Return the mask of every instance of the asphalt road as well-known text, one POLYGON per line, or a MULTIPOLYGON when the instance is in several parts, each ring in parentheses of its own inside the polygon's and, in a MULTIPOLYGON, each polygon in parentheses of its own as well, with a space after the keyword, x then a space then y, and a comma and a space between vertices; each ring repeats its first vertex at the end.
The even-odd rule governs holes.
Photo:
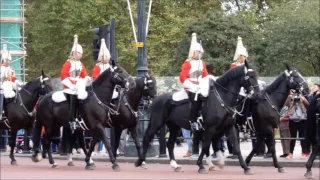
MULTIPOLYGON (((18 166, 11 166, 10 163, 9 157, 5 156, 1 156, 1 169, 0 178, 1 180, 8 179, 84 179, 108 179, 121 180, 128 179, 132 180, 136 179, 147 180, 155 180, 159 179, 168 180, 183 180, 194 179, 198 180, 211 179, 226 179, 230 180, 235 179, 255 179, 260 180, 264 179, 273 180, 279 179, 284 180, 286 179, 291 180, 304 179, 305 168, 285 168, 286 173, 282 174, 278 173, 276 169, 271 167, 252 167, 253 175, 245 175, 240 167, 234 166, 227 166, 221 170, 211 171, 206 174, 200 174, 197 172, 198 168, 194 165, 182 165, 184 172, 174 172, 170 165, 162 164, 148 164, 147 169, 137 168, 131 163, 119 163, 121 171, 115 173, 112 169, 109 162, 105 163, 101 162, 96 162, 96 168, 93 170, 84 170, 85 163, 78 161, 74 162, 76 166, 68 168, 66 160, 56 160, 59 166, 59 169, 52 169, 47 160, 46 159, 38 163, 34 163, 28 158, 18 158, 18 166)), ((315 179, 319 179, 319 169, 314 168, 313 171, 315 179)))

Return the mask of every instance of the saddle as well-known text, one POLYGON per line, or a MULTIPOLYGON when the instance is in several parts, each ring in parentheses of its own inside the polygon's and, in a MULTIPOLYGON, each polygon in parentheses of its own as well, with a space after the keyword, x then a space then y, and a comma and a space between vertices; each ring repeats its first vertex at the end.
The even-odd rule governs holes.
MULTIPOLYGON (((214 84, 215 77, 211 75, 209 75, 201 79, 199 83, 200 89, 198 93, 198 98, 202 98, 204 99, 208 97, 209 93, 209 91, 214 84)), ((171 99, 172 104, 177 105, 183 104, 184 103, 189 102, 189 98, 187 93, 185 89, 183 89, 173 93, 171 99)))

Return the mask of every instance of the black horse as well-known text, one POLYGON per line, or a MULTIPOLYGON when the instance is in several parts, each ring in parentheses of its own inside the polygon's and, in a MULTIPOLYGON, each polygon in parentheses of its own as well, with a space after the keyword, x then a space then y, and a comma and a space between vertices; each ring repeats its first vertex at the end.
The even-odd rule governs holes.
MULTIPOLYGON (((115 85, 131 89, 135 87, 135 82, 131 76, 120 66, 109 65, 111 66, 106 70, 87 88, 88 96, 85 100, 80 100, 78 108, 79 114, 78 119, 83 119, 85 124, 97 138, 102 140, 110 155, 110 159, 113 164, 112 168, 119 171, 119 167, 113 154, 109 141, 104 132, 104 128, 109 121, 105 118, 112 109, 110 106, 112 95, 115 85)), ((69 105, 66 101, 59 103, 53 102, 52 97, 53 92, 44 97, 38 106, 37 120, 34 129, 34 148, 33 146, 34 153, 32 157, 33 162, 37 162, 41 160, 41 156, 39 156, 40 134, 41 127, 44 126, 45 130, 44 136, 42 157, 46 157, 46 150, 48 153, 49 161, 53 168, 58 168, 57 164, 53 160, 50 146, 52 134, 54 132, 62 126, 69 127, 69 120, 67 115, 68 113, 69 105)), ((87 165, 90 165, 89 158, 87 155, 86 160, 87 165)))
MULTIPOLYGON (((110 117, 105 118, 111 118, 111 121, 107 127, 114 127, 115 142, 115 146, 112 147, 114 156, 115 155, 119 145, 120 139, 121 134, 124 129, 128 128, 135 143, 139 157, 141 153, 141 147, 139 141, 137 132, 138 132, 137 126, 139 121, 138 116, 138 108, 141 98, 144 97, 149 100, 152 100, 157 94, 156 80, 153 76, 146 75, 145 77, 136 79, 136 87, 128 91, 124 96, 120 93, 117 99, 112 100, 112 104, 115 104, 114 110, 118 113, 111 114, 110 117)), ((94 147, 98 140, 97 138, 93 138, 92 142, 90 143, 94 146, 90 146, 89 152, 87 152, 83 142, 83 135, 82 131, 80 131, 73 135, 72 134, 71 143, 69 149, 69 154, 71 157, 74 143, 77 138, 80 141, 80 145, 84 151, 86 155, 91 156, 92 150, 93 152, 94 147)), ((68 157, 68 161, 69 161, 68 165, 73 167, 72 158, 68 157)), ((86 169, 93 169, 93 167, 87 166, 86 169)), ((90 159, 90 163, 92 166, 93 162, 90 157, 90 159)))
MULTIPOLYGON (((233 135, 232 141, 237 141, 234 128, 235 120, 232 116, 234 115, 235 111, 234 109, 237 105, 237 98, 241 87, 244 87, 250 94, 254 94, 259 91, 257 79, 258 77, 256 71, 252 70, 247 61, 245 64, 229 70, 215 81, 209 78, 209 81, 208 96, 204 101, 201 112, 203 117, 203 125, 205 129, 204 135, 204 139, 202 143, 202 150, 197 163, 200 169, 199 170, 200 173, 205 173, 206 171, 203 165, 202 161, 205 154, 210 160, 209 149, 211 141, 216 142, 220 139, 225 132, 231 130, 233 135)), ((155 98, 150 108, 151 117, 150 122, 143 140, 143 152, 142 157, 139 158, 135 165, 140 166, 145 159, 148 147, 151 140, 157 131, 166 124, 170 131, 170 136, 167 143, 167 147, 169 152, 171 166, 177 171, 181 171, 181 167, 176 163, 173 151, 175 142, 180 128, 190 129, 190 124, 188 120, 189 101, 182 102, 178 104, 173 103, 172 97, 173 93, 165 93, 155 98)), ((236 146, 237 151, 242 167, 245 169, 246 173, 251 173, 249 167, 248 169, 241 155, 239 146, 236 146)), ((208 165, 213 166, 211 159, 210 161, 208 165)))
POLYGON ((247 166, 249 165, 252 158, 254 154, 258 149, 262 142, 266 142, 269 152, 271 152, 273 159, 274 167, 278 168, 278 172, 281 173, 285 172, 283 168, 279 164, 275 152, 274 129, 277 128, 280 122, 280 111, 284 104, 288 96, 291 89, 307 90, 309 89, 307 84, 303 77, 300 74, 297 68, 290 66, 286 65, 286 70, 282 73, 269 85, 261 92, 261 96, 259 98, 251 99, 249 102, 249 106, 253 121, 254 127, 256 131, 257 141, 256 145, 246 159, 247 166))
POLYGON ((10 153, 11 165, 17 165, 17 162, 14 156, 13 152, 16 145, 16 141, 17 131, 24 128, 29 130, 31 132, 32 127, 35 120, 35 112, 34 108, 37 102, 41 99, 40 97, 53 90, 50 76, 46 74, 42 71, 42 75, 34 79, 26 84, 16 93, 16 97, 9 99, 5 99, 4 108, 5 114, 7 118, 0 122, 0 129, 10 129, 10 139, 9 144, 11 148, 10 153))
POLYGON ((306 165, 307 171, 304 176, 309 179, 310 179, 314 178, 311 169, 314 161, 317 155, 320 151, 320 94, 317 94, 312 100, 308 109, 307 116, 307 123, 308 123, 307 127, 306 140, 309 142, 307 143, 312 145, 312 152, 310 156, 306 165))

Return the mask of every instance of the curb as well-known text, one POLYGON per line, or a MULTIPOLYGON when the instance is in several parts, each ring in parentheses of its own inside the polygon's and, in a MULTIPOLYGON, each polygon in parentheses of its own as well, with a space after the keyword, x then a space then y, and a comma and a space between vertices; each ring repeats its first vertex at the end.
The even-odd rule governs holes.
MULTIPOLYGON (((306 160, 290 160, 286 161, 279 161, 279 164, 284 167, 301 167, 305 168, 306 164, 306 160)), ((274 167, 272 159, 255 159, 253 158, 250 164, 250 166, 270 167, 274 167)), ((161 158, 151 157, 146 159, 146 164, 170 164, 170 162, 168 158, 161 158)), ((176 159, 177 163, 183 165, 197 165, 197 159, 176 159)), ((137 159, 136 157, 118 157, 117 160, 120 163, 135 163, 137 159)), ((225 159, 225 162, 226 166, 240 166, 239 161, 236 159, 225 159)), ((109 157, 93 156, 92 159, 97 162, 110 162, 109 157)), ((31 154, 15 154, 15 157, 31 158, 31 154)), ((313 168, 320 168, 320 162, 319 158, 315 160, 313 164, 313 168)), ((76 161, 84 161, 85 157, 73 156, 73 160, 76 161)), ((54 155, 53 158, 59 160, 66 160, 66 156, 62 156, 54 155)), ((8 154, 2 154, 1 152, 1 156, 8 156, 8 154)), ((212 161, 215 162, 217 161, 212 161)))

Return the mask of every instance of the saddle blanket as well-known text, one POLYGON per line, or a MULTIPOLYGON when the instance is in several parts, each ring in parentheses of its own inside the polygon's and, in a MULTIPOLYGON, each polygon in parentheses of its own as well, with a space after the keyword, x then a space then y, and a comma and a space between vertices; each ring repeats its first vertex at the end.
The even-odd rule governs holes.
MULTIPOLYGON (((67 100, 65 94, 66 93, 62 90, 63 91, 57 91, 52 94, 52 100, 57 103, 63 102, 67 100)), ((86 94, 87 95, 82 95, 84 94, 80 95, 78 93, 78 99, 83 100, 85 100, 87 98, 88 94, 85 90, 86 94)), ((116 99, 118 97, 119 93, 115 90, 114 90, 112 95, 112 99, 116 99)))
MULTIPOLYGON (((207 76, 201 79, 199 83, 200 89, 198 92, 199 95, 200 93, 203 97, 207 97, 209 92, 209 80, 211 79, 216 80, 216 78, 214 76, 210 75, 207 76)), ((188 95, 185 89, 183 89, 179 91, 174 93, 172 96, 172 100, 177 102, 180 101, 188 99, 188 95)))

